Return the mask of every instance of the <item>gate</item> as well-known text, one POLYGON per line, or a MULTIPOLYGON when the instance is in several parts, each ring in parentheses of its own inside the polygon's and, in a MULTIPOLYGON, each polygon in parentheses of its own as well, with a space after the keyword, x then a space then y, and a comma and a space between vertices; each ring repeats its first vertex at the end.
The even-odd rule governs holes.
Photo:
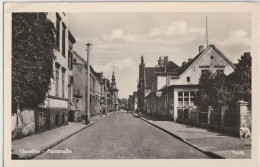
POLYGON ((38 133, 45 131, 49 129, 49 121, 50 123, 49 116, 49 109, 45 108, 37 108, 35 111, 35 132, 38 133))

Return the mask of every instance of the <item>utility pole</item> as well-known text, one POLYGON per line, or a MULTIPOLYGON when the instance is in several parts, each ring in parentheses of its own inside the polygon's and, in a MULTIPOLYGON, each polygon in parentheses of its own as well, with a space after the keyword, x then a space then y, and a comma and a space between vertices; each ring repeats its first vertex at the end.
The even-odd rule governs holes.
POLYGON ((85 124, 89 124, 90 122, 90 50, 91 44, 89 43, 86 44, 87 48, 87 94, 86 103, 87 101, 86 106, 87 106, 86 109, 86 113, 85 124))
POLYGON ((107 91, 106 84, 106 80, 105 78, 104 85, 105 97, 104 101, 105 99, 105 114, 107 114, 107 91))

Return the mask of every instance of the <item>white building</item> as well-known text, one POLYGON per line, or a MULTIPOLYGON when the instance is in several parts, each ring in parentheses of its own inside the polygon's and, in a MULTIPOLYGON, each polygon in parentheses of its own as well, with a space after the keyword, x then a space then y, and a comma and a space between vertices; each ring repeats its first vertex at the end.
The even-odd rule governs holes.
POLYGON ((146 98, 147 98, 147 110, 155 111, 153 114, 164 116, 167 116, 174 119, 176 121, 178 117, 178 108, 182 108, 195 107, 193 102, 195 93, 198 89, 199 79, 202 73, 206 71, 209 71, 213 73, 223 73, 227 75, 233 72, 235 68, 234 64, 218 49, 214 45, 210 45, 205 49, 203 49, 203 45, 199 47, 199 53, 193 59, 189 59, 187 62, 183 62, 182 66, 175 70, 171 72, 155 72, 152 80, 153 94, 149 94, 146 98))
POLYGON ((49 119, 49 130, 57 126, 66 125, 68 122, 68 113, 71 108, 73 100, 73 74, 72 70, 73 66, 72 67, 73 53, 73 44, 76 42, 75 39, 69 30, 68 23, 68 15, 62 11, 58 13, 48 13, 46 17, 54 23, 56 31, 56 48, 54 52, 56 58, 53 64, 54 78, 51 82, 51 88, 48 94, 48 97, 43 106, 49 110, 49 116, 46 117, 49 119))

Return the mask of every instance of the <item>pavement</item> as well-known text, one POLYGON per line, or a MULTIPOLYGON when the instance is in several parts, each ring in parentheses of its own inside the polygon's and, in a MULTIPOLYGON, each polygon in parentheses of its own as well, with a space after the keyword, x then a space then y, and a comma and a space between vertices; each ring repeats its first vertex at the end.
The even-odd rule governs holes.
POLYGON ((244 139, 227 135, 223 133, 215 132, 205 129, 183 124, 172 122, 174 121, 166 121, 151 115, 132 113, 137 117, 158 128, 180 140, 197 149, 214 158, 235 159, 247 159, 251 158, 251 139, 244 139))
POLYGON ((92 126, 83 130, 48 150, 33 159, 49 160, 56 159, 54 160, 63 159, 114 159, 209 159, 210 157, 198 150, 177 139, 157 128, 149 124, 129 113, 120 111, 98 122, 92 126))
POLYGON ((90 126, 91 126, 100 120, 112 114, 111 112, 106 114, 108 115, 107 116, 103 115, 102 118, 100 115, 94 116, 90 118, 90 124, 86 125, 84 121, 82 122, 69 122, 68 125, 60 127, 47 131, 29 136, 25 137, 21 139, 15 140, 12 141, 12 159, 31 159, 44 152, 48 149, 53 147, 58 144, 62 142, 81 131, 90 126))

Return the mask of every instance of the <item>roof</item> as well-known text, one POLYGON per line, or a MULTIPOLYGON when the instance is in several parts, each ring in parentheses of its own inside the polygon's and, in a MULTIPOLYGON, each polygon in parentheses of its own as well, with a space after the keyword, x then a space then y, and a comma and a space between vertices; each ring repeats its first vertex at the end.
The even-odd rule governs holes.
POLYGON ((169 61, 166 66, 166 72, 172 72, 179 68, 179 66, 173 62, 171 61, 169 61))
POLYGON ((206 49, 202 51, 191 60, 185 64, 183 65, 178 69, 177 70, 178 75, 180 75, 189 68, 190 65, 194 63, 192 62, 194 62, 205 52, 211 48, 215 50, 223 59, 235 69, 236 68, 234 64, 214 45, 209 45, 206 49))
POLYGON ((183 72, 187 70, 190 65, 196 60, 197 60, 198 56, 199 58, 201 54, 202 56, 202 54, 206 49, 202 51, 191 60, 180 67, 179 66, 179 70, 178 68, 177 71, 178 75, 182 74, 183 72))
POLYGON ((163 67, 145 67, 145 78, 146 76, 145 80, 146 78, 146 84, 145 82, 146 88, 151 89, 151 83, 152 85, 151 81, 153 77, 154 72, 163 72, 164 67, 163 69, 163 67))

